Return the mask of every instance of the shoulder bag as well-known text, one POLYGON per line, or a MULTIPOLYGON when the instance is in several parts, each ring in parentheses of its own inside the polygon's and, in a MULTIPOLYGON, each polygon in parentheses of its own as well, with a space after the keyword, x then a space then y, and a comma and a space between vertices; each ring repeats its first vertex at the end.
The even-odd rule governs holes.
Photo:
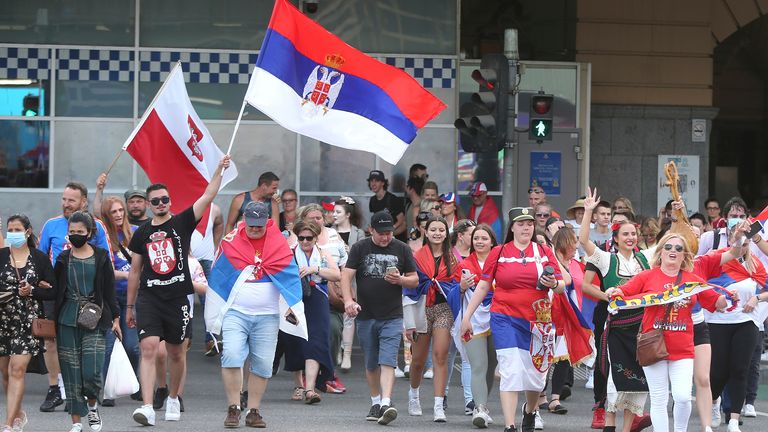
MULTIPOLYGON (((664 338, 664 328, 669 322, 669 317, 672 306, 671 302, 665 309, 664 317, 659 328, 643 333, 638 333, 637 337, 636 358, 640 366, 649 366, 666 359, 669 355, 666 346, 664 338)), ((682 275, 682 270, 678 274, 675 286, 679 285, 682 275)))
MULTIPOLYGON (((32 335, 37 338, 54 339, 56 335, 55 328, 55 324, 53 320, 42 318, 35 318, 32 320, 31 327, 32 335)), ((11 264, 15 271, 20 285, 22 280, 20 273, 17 267, 15 267, 14 263, 11 264)), ((9 249, 11 261, 15 261, 12 254, 9 249)))
MULTIPOLYGON (((76 322, 79 327, 88 330, 94 330, 98 326, 102 313, 102 307, 91 301, 91 298, 82 298, 81 295, 77 275, 73 272, 73 277, 75 281, 75 289, 77 296, 79 308, 76 322)), ((69 268, 71 272, 72 269, 72 258, 70 255, 69 268)), ((94 288, 94 295, 95 293, 95 286, 94 288)))

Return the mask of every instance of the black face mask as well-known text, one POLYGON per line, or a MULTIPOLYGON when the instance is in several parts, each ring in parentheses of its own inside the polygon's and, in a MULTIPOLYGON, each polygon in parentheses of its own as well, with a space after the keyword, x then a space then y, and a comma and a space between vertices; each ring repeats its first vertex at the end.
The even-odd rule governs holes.
POLYGON ((76 248, 79 248, 85 245, 88 239, 88 235, 76 234, 69 234, 69 240, 72 245, 76 248))

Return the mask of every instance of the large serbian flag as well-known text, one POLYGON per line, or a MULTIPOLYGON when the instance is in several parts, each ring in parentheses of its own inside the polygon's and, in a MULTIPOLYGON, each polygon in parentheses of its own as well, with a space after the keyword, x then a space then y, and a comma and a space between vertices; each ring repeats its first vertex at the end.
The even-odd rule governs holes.
POLYGON ((276 0, 273 12, 246 95, 245 100, 283 126, 293 131, 342 148, 372 152, 391 164, 396 164, 416 136, 418 130, 442 111, 447 106, 426 90, 410 76, 398 68, 384 64, 350 46, 304 15, 286 0, 276 0))
POLYGON ((242 221, 222 240, 218 255, 213 265, 208 283, 210 288, 206 293, 206 298, 204 315, 207 330, 214 334, 220 334, 224 315, 233 303, 241 289, 268 289, 277 288, 280 294, 279 306, 280 312, 280 330, 299 337, 308 338, 307 326, 302 299, 302 291, 298 268, 285 238, 273 221, 269 220, 266 227, 266 232, 262 239, 250 240, 245 234, 245 225, 242 221), (284 318, 289 306, 298 320, 298 325, 289 324, 284 318))
MULTIPOLYGON (((179 213, 192 205, 203 193, 224 154, 215 143, 210 133, 196 113, 191 103, 185 86, 181 64, 177 63, 123 147, 137 162, 145 172, 151 182, 166 184, 171 198, 171 212, 179 213)), ((192 243, 196 243, 201 238, 212 234, 211 226, 210 209, 204 215, 193 234, 192 243)), ((237 176, 237 169, 232 162, 230 167, 224 171, 221 188, 237 176)))

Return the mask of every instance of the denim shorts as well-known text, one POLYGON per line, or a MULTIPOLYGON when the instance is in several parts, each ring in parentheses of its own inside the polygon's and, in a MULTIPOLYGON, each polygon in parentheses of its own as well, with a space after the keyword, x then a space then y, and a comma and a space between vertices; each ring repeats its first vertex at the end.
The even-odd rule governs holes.
POLYGON ((233 309, 229 309, 224 316, 222 323, 222 332, 223 348, 221 360, 221 368, 241 368, 249 357, 251 361, 250 369, 253 374, 263 378, 270 378, 272 374, 273 364, 279 326, 279 314, 257 315, 247 315, 233 309))
POLYGON ((368 371, 374 371, 381 365, 391 366, 393 368, 397 366, 397 357, 403 330, 403 321, 401 317, 387 320, 375 320, 377 319, 363 320, 357 319, 357 328, 358 336, 364 354, 365 362, 365 366, 368 371))

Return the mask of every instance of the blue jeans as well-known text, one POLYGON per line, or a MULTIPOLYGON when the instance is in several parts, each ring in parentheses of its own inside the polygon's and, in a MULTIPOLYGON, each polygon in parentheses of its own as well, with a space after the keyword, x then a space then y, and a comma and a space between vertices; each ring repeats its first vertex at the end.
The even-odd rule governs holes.
POLYGON ((222 330, 223 350, 221 360, 221 368, 242 368, 247 358, 251 360, 251 372, 255 375, 267 379, 272 376, 273 364, 275 350, 280 321, 279 314, 257 315, 249 315, 230 308, 225 314, 222 323, 222 330))
MULTIPOLYGON (((116 298, 120 311, 120 326, 123 338, 122 343, 125 349, 134 371, 138 374, 138 370, 140 357, 140 353, 138 337, 136 328, 129 328, 125 320, 127 309, 127 293, 121 293, 117 292, 116 298)), ((111 331, 106 331, 106 345, 103 369, 103 375, 105 378, 109 365, 112 351, 116 338, 115 334, 111 331)))

